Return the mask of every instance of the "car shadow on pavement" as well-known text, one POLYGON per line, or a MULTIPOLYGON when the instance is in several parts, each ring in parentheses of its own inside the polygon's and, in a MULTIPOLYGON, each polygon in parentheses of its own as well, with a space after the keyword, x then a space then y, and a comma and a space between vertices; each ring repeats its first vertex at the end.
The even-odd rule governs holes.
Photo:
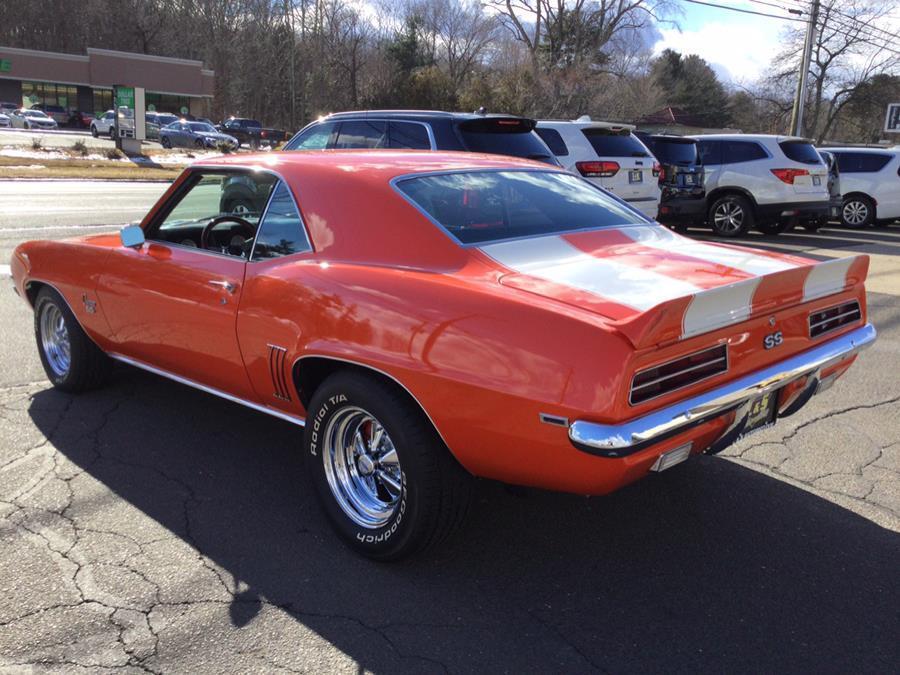
MULTIPOLYGON (((899 539, 896 534, 823 499, 720 458, 703 457, 607 497, 589 499, 534 490, 506 490, 496 482, 479 482, 473 511, 464 530, 439 550, 401 564, 377 564, 357 557, 336 540, 318 507, 300 461, 299 428, 138 371, 122 368, 107 389, 73 398, 49 389, 34 395, 29 414, 59 452, 114 494, 71 511, 88 514, 119 497, 170 531, 180 547, 193 546, 239 589, 220 609, 221 635, 208 624, 195 629, 215 636, 226 659, 228 631, 252 631, 262 611, 281 611, 357 661, 361 672, 550 672, 637 671, 800 672, 887 672, 897 664, 899 539)), ((261 633, 259 648, 296 635, 261 633)), ((131 521, 113 524, 105 524, 128 535, 131 521)))

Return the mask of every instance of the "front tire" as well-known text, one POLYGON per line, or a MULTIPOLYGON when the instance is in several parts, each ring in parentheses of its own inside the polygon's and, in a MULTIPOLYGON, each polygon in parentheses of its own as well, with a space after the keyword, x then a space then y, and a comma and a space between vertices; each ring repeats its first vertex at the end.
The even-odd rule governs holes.
POLYGON ((90 131, 93 138, 97 138, 99 135, 96 126, 92 125, 91 124, 90 131))
POLYGON ((714 233, 721 237, 732 238, 742 236, 748 232, 754 223, 754 216, 751 204, 747 199, 738 195, 725 195, 715 201, 709 211, 708 221, 714 233))
POLYGON ((856 229, 870 227, 873 223, 875 219, 875 205, 869 198, 861 196, 852 196, 844 199, 841 211, 841 222, 843 226, 856 229))
POLYGON ((66 303, 56 291, 50 288, 43 288, 37 295, 34 308, 34 327, 39 354, 45 373, 55 388, 70 392, 86 391, 101 386, 107 378, 111 368, 110 360, 85 333, 66 303))
POLYGON ((160 139, 160 143, 163 149, 171 149, 172 145, 170 139, 166 136, 162 136, 160 139))
POLYGON ((316 390, 308 407, 309 414, 304 435, 305 462, 323 508, 341 539, 358 553, 376 560, 396 560, 438 544, 458 528, 465 516, 470 499, 472 478, 454 459, 425 415, 397 388, 372 376, 344 370, 332 375, 316 390))

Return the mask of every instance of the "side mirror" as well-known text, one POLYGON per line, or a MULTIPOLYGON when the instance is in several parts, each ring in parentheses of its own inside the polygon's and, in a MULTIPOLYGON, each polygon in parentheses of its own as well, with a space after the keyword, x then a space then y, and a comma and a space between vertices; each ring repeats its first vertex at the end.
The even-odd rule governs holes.
POLYGON ((145 241, 143 230, 137 225, 130 225, 123 227, 120 231, 120 239, 123 246, 125 247, 137 249, 141 248, 145 241))

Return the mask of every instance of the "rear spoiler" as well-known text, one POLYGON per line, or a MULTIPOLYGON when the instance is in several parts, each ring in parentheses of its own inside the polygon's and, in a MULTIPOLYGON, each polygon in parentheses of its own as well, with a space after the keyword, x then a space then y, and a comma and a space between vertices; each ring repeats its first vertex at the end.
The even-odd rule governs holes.
POLYGON ((634 316, 610 323, 637 348, 641 348, 685 339, 744 321, 750 318, 841 292, 864 282, 868 273, 869 259, 868 255, 857 255, 780 271, 725 285, 666 301, 634 316))

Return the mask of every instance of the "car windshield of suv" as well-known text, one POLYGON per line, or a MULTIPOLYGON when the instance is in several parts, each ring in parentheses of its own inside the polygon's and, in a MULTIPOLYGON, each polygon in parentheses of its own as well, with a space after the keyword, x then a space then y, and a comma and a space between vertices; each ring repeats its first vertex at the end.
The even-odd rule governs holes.
POLYGON ((514 118, 483 118, 469 120, 459 124, 458 128, 464 147, 469 151, 520 157, 542 161, 556 165, 559 163, 538 136, 532 131, 535 127, 533 120, 514 118))
POLYGON ((804 141, 783 141, 778 144, 786 156, 794 161, 806 164, 823 164, 822 160, 814 147, 811 143, 804 141))
POLYGON ((189 122, 188 124, 191 130, 196 132, 217 133, 217 130, 212 126, 208 124, 200 122, 189 122))
POLYGON ((646 157, 650 156, 645 146, 628 130, 616 130, 604 128, 585 128, 582 132, 598 155, 602 157, 646 157))
POLYGON ((161 126, 170 124, 179 120, 177 116, 169 114, 156 114, 157 121, 161 126))
POLYGON ((687 165, 696 164, 698 161, 698 156, 696 142, 686 139, 659 137, 651 138, 653 153, 660 162, 671 164, 687 165))
POLYGON ((396 188, 422 211, 442 227, 462 245, 480 244, 524 237, 532 237, 643 222, 637 214, 585 180, 567 173, 547 171, 499 170, 462 172, 433 175, 414 176, 397 181, 396 188))

